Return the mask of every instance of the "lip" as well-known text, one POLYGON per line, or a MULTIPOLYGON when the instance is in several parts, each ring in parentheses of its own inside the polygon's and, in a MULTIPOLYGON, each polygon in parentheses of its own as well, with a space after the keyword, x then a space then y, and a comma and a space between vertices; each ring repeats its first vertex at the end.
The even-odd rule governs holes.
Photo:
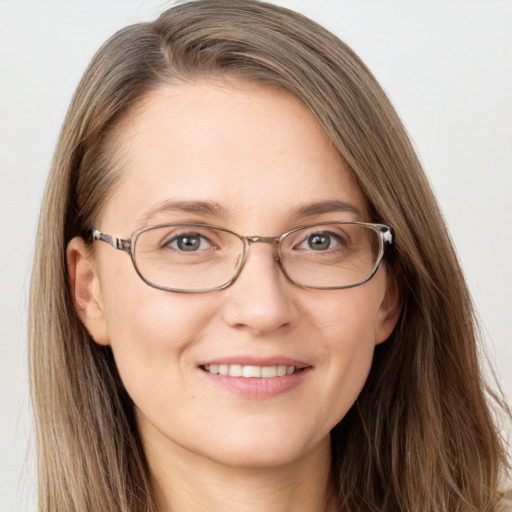
POLYGON ((209 360, 199 365, 198 368, 203 376, 211 382, 228 392, 250 399, 268 399, 292 390, 300 385, 307 378, 313 367, 304 362, 291 358, 279 356, 267 358, 241 356, 237 357, 228 357, 209 360), (253 366, 294 366, 297 370, 295 373, 283 376, 279 376, 268 378, 253 377, 247 378, 216 374, 212 374, 204 369, 204 365, 230 365, 253 366))

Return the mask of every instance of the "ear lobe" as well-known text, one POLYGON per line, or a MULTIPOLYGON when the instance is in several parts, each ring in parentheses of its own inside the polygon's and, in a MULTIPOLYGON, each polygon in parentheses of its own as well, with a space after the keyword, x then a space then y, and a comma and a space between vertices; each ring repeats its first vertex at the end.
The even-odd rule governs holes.
POLYGON ((402 308, 402 302, 398 288, 397 283, 393 281, 388 283, 386 292, 379 309, 375 332, 375 345, 384 342, 392 333, 398 321, 402 308))
POLYGON ((85 244, 81 237, 75 237, 68 244, 66 253, 71 295, 76 310, 79 317, 91 336, 98 344, 105 345, 109 345, 109 340, 99 278, 93 263, 90 251, 85 244))

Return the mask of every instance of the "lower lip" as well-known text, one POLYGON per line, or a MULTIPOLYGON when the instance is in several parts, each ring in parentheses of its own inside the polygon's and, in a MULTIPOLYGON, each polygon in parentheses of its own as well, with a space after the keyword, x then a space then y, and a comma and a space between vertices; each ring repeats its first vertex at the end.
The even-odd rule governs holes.
POLYGON ((301 384, 312 369, 311 367, 307 367, 293 374, 279 377, 263 378, 252 377, 254 378, 235 377, 213 374, 201 369, 202 373, 213 382, 231 392, 247 398, 264 399, 276 396, 291 390, 301 384))

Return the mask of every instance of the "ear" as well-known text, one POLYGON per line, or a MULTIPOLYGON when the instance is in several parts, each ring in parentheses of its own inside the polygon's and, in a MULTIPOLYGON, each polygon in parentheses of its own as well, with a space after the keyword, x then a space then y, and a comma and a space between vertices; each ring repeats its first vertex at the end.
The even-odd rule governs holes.
POLYGON ((80 319, 93 339, 100 345, 109 345, 109 338, 100 285, 99 277, 93 263, 91 251, 85 244, 81 237, 75 237, 69 243, 67 247, 67 263, 70 282, 71 294, 75 308, 80 319))
POLYGON ((396 281, 388 278, 387 290, 379 308, 375 331, 375 345, 384 342, 392 333, 398 321, 402 308, 402 302, 396 281))

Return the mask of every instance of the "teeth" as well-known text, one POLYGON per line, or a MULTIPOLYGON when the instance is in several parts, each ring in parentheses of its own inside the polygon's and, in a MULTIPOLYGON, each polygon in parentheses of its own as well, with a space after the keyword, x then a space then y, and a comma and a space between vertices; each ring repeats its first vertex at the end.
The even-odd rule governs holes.
POLYGON ((256 366, 243 366, 242 375, 244 377, 261 377, 262 367, 256 366))
POLYGON ((243 367, 240 365, 230 365, 228 371, 227 375, 229 375, 235 377, 239 377, 243 376, 243 367))
POLYGON ((275 366, 271 366, 273 367, 262 367, 261 370, 261 377, 265 378, 269 378, 276 377, 277 375, 277 371, 275 366))
POLYGON ((210 373, 233 377, 256 378, 271 378, 281 376, 290 375, 296 372, 296 368, 293 366, 280 365, 274 366, 263 366, 265 367, 248 365, 244 366, 240 365, 225 365, 223 364, 219 365, 214 364, 210 365, 204 365, 204 369, 210 373))

